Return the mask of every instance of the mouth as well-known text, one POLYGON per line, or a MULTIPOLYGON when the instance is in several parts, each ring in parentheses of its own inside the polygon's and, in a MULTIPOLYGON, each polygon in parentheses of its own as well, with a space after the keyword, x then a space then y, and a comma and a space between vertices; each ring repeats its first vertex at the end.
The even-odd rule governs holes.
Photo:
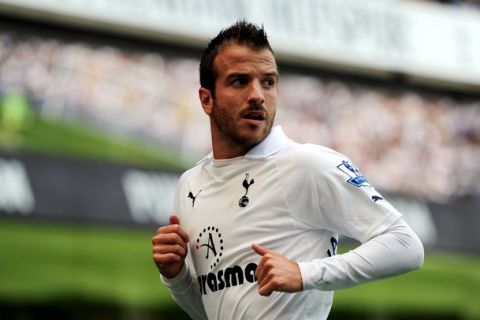
POLYGON ((259 110, 251 110, 249 111, 248 111, 242 115, 242 118, 250 121, 253 122, 257 123, 265 121, 267 116, 265 111, 259 110))

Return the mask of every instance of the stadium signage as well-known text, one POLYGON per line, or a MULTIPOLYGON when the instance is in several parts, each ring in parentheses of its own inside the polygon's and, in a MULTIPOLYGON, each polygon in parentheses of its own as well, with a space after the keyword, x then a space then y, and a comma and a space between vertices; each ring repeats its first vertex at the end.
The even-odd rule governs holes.
POLYGON ((147 223, 153 221, 160 223, 165 222, 165 216, 173 212, 173 200, 179 175, 166 173, 157 173, 147 172, 135 169, 130 169, 125 172, 122 177, 122 186, 132 218, 136 223, 147 223))
POLYGON ((8 159, 0 158, 0 210, 2 210, 9 214, 18 213, 24 215, 32 213, 35 205, 35 201, 26 170, 22 162, 14 159, 8 159))
POLYGON ((82 161, 66 158, 59 158, 42 155, 28 155, 18 154, 12 155, 0 153, 0 217, 23 217, 31 219, 72 222, 79 221, 95 223, 121 225, 156 226, 167 223, 169 215, 173 212, 173 200, 179 173, 152 168, 137 168, 124 165, 86 160, 82 161))
POLYGON ((317 65, 354 72, 377 74, 383 76, 403 74, 417 80, 480 86, 480 36, 480 12, 473 10, 412 1, 359 0, 303 0, 299 1, 281 0, 237 0, 233 1, 215 0, 139 0, 135 1, 99 0, 95 1, 85 0, 66 1, 58 0, 0 0, 0 11, 31 18, 111 31, 118 33, 163 40, 195 46, 204 46, 206 41, 217 33, 219 29, 242 17, 266 26, 279 59, 297 64, 317 65))

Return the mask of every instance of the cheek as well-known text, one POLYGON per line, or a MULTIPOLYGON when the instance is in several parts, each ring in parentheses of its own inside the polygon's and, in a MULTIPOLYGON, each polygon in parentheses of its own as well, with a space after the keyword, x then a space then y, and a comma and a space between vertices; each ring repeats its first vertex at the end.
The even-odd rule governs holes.
POLYGON ((229 104, 224 104, 225 102, 217 100, 215 104, 213 105, 212 114, 216 119, 218 121, 232 123, 234 122, 235 112, 234 108, 231 108, 229 104))
POLYGON ((269 110, 275 110, 277 105, 277 94, 275 93, 271 93, 273 94, 266 95, 266 105, 269 110))
POLYGON ((218 98, 216 102, 218 106, 222 106, 221 107, 225 113, 234 114, 240 110, 241 108, 242 102, 241 104, 242 99, 241 94, 238 94, 234 95, 222 95, 224 96, 218 98))
POLYGON ((276 101, 278 96, 278 94, 277 90, 273 89, 269 89, 271 90, 266 90, 264 94, 266 100, 267 99, 272 101, 276 101))

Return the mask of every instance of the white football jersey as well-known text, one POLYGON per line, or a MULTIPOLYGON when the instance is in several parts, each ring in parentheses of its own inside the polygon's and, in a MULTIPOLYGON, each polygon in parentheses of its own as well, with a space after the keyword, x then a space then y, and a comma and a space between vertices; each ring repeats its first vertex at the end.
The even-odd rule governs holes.
MULTIPOLYGON (((279 127, 275 127, 267 138, 242 157, 224 160, 216 160, 209 156, 181 176, 177 191, 175 213, 179 216, 181 225, 190 235, 189 258, 192 262, 182 280, 191 282, 190 290, 196 291, 195 295, 200 295, 208 319, 326 319, 332 305, 333 291, 309 290, 297 293, 285 293, 275 292, 269 297, 259 296, 255 275, 255 270, 261 257, 252 250, 252 244, 256 243, 280 253, 293 261, 305 263, 317 259, 335 255, 338 242, 338 233, 364 242, 382 232, 396 221, 401 216, 365 179, 346 157, 328 148, 309 144, 299 144, 287 138, 279 127)), ((170 288, 174 281, 165 280, 170 288)), ((309 268, 301 267, 302 273, 309 268)))

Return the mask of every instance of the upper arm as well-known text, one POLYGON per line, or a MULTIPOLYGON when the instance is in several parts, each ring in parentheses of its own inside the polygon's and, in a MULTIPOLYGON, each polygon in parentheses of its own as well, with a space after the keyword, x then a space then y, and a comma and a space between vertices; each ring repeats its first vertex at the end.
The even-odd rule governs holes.
POLYGON ((365 178, 345 156, 327 148, 311 146, 300 152, 295 161, 295 170, 300 172, 299 188, 290 200, 297 219, 313 227, 327 230, 353 238, 363 242, 382 232, 402 216, 365 178))

